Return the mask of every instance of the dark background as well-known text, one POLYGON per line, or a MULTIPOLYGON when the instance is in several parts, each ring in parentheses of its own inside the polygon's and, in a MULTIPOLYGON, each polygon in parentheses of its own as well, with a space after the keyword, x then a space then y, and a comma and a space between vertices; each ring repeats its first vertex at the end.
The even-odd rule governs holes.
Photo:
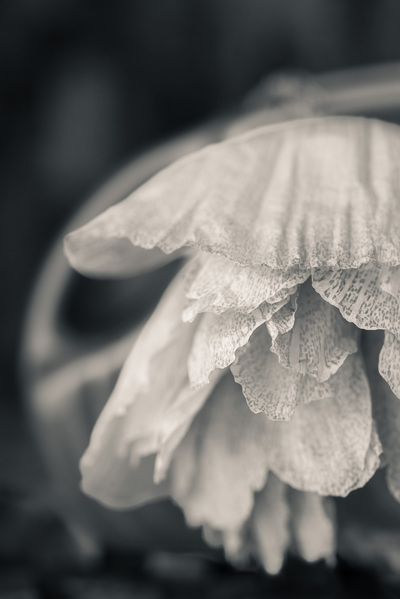
POLYGON ((272 72, 300 70, 311 74, 349 67, 400 60, 400 3, 395 0, 188 0, 0 0, 0 241, 1 245, 0 436, 0 559, 17 559, 34 554, 34 541, 27 541, 27 531, 36 539, 38 527, 47 525, 32 507, 26 508, 41 469, 33 447, 20 397, 17 364, 24 315, 39 266, 64 222, 92 191, 132 155, 168 136, 236 106, 253 87, 272 72))

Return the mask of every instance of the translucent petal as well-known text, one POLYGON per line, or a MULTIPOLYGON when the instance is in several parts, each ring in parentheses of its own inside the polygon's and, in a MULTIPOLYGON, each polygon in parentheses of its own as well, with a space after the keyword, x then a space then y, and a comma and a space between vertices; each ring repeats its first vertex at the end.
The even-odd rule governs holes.
POLYGON ((265 327, 260 327, 255 332, 246 346, 238 352, 236 360, 231 369, 237 383, 241 384, 243 393, 251 410, 256 413, 263 412, 272 420, 290 420, 297 405, 305 404, 317 400, 324 400, 346 392, 347 381, 352 375, 352 362, 345 363, 341 369, 327 381, 320 383, 313 377, 299 373, 281 366, 277 356, 269 351, 270 347, 270 339, 265 327))
POLYGON ((222 255, 239 264, 255 266, 262 265, 285 270, 299 264, 299 268, 354 268, 371 261, 392 265, 400 264, 400 213, 398 209, 400 136, 398 127, 376 120, 351 117, 331 117, 294 121, 260 128, 233 139, 207 147, 178 161, 152 178, 123 202, 114 206, 81 229, 69 235, 66 241, 69 258, 77 269, 86 272, 87 255, 82 248, 90 244, 90 253, 99 263, 127 238, 132 244, 146 248, 159 247, 168 253, 186 245, 222 255))
POLYGON ((189 378, 193 386, 200 386, 207 383, 212 372, 218 368, 224 368, 234 362, 236 350, 246 344, 254 330, 265 322, 287 302, 288 298, 272 305, 265 302, 249 314, 229 310, 221 314, 207 313, 202 316, 194 338, 188 361, 188 370, 189 378))
POLYGON ((286 485, 271 473, 264 488, 256 497, 250 525, 253 536, 255 540, 258 558, 267 572, 271 574, 277 574, 281 569, 290 540, 289 525, 289 521, 290 513, 286 497, 286 485))
POLYGON ((81 486, 83 492, 108 507, 123 509, 134 507, 169 496, 170 492, 168 481, 164 481, 160 484, 154 484, 153 475, 155 459, 155 455, 150 455, 141 459, 140 463, 133 465, 128 454, 117 458, 114 452, 111 450, 102 454, 101 460, 95 464, 87 462, 84 456, 81 462, 81 471, 83 476, 81 486))
POLYGON ((357 351, 357 328, 343 319, 339 311, 323 300, 308 282, 301 285, 294 325, 288 332, 273 337, 271 351, 277 354, 282 365, 299 373, 313 376, 320 382, 325 381, 339 369, 348 355, 357 351))
POLYGON ((224 374, 222 370, 215 373, 209 384, 199 389, 193 389, 190 385, 188 381, 174 400, 163 417, 159 424, 158 447, 158 454, 156 459, 154 476, 155 482, 159 482, 165 478, 174 453, 176 449, 186 434, 195 416, 201 409, 216 385, 224 374))
POLYGON ((177 449, 170 470, 172 495, 183 508, 188 522, 193 525, 207 525, 220 530, 236 530, 241 527, 249 516, 253 505, 253 492, 261 489, 264 485, 267 473, 268 456, 262 449, 258 432, 259 422, 249 421, 249 417, 257 419, 247 408, 239 386, 235 384, 229 373, 222 380, 216 388, 213 394, 195 420, 187 435, 177 449))
POLYGON ((245 313, 249 313, 265 301, 275 303, 285 299, 288 295, 296 290, 296 286, 306 280, 309 275, 309 271, 294 268, 286 272, 263 267, 250 268, 241 266, 221 256, 209 255, 205 254, 198 257, 192 267, 197 271, 187 292, 189 301, 184 313, 184 320, 193 320, 198 313, 205 312, 214 312, 218 314, 231 309, 245 313))
POLYGON ((267 329, 274 341, 279 335, 283 335, 292 329, 294 325, 297 307, 298 291, 297 289, 289 298, 288 302, 266 322, 267 329))
MULTIPOLYGON (((181 316, 185 282, 184 273, 180 272, 170 285, 152 316, 147 323, 136 342, 122 370, 116 386, 96 424, 87 450, 81 462, 83 485, 86 491, 111 505, 119 506, 121 502, 121 491, 116 483, 111 487, 108 476, 115 481, 116 473, 120 472, 119 481, 122 486, 126 486, 123 479, 132 477, 131 471, 138 466, 141 458, 157 452, 159 445, 160 427, 164 417, 183 388, 188 385, 185 361, 195 332, 195 326, 182 323, 181 316)), ((123 500, 126 505, 132 505, 134 499, 124 493, 123 500)))
POLYGON ((323 299, 339 309, 345 319, 356 324, 359 328, 368 330, 387 329, 399 338, 400 334, 400 307, 394 296, 380 289, 380 269, 373 263, 363 265, 357 269, 332 271, 316 270, 313 275, 313 286, 323 299))
POLYGON ((380 270, 379 285, 382 290, 394 296, 399 303, 400 301, 400 266, 383 266, 380 270))
POLYGON ((396 500, 400 502, 400 401, 390 390, 385 382, 383 381, 380 394, 375 395, 376 402, 377 404, 374 411, 380 437, 382 441, 385 459, 387 463, 387 476, 388 488, 396 500))
POLYGON ((400 342, 397 337, 387 331, 386 331, 383 345, 379 357, 379 371, 381 375, 386 381, 395 395, 400 399, 400 342))
POLYGON ((291 528, 294 539, 299 555, 308 562, 313 562, 322 559, 332 562, 334 559, 336 546, 334 514, 334 505, 332 500, 328 498, 324 498, 314 493, 306 493, 297 491, 288 487, 288 501, 291 514, 291 528))
POLYGON ((340 392, 334 397, 321 401, 316 401, 298 407, 290 422, 269 423, 274 437, 272 444, 271 469, 288 484, 300 490, 317 492, 322 495, 332 495, 345 496, 351 491, 364 485, 378 468, 381 449, 372 421, 370 395, 361 360, 356 353, 347 359, 341 370, 346 369, 341 380, 340 392))
POLYGON ((394 394, 387 383, 380 375, 378 369, 378 358, 383 342, 383 333, 380 331, 365 335, 363 346, 367 370, 372 394, 374 415, 384 452, 383 461, 387 466, 387 479, 389 489, 395 498, 400 502, 400 401, 394 394))
POLYGON ((218 530, 237 530, 246 522, 253 505, 253 493, 263 488, 268 470, 272 471, 283 481, 298 489, 326 495, 345 495, 365 482, 366 476, 371 477, 379 464, 380 445, 371 446, 373 431, 369 390, 358 355, 352 355, 346 362, 353 362, 345 393, 321 402, 315 402, 299 407, 290 422, 272 422, 262 414, 254 414, 247 407, 239 388, 229 375, 225 376, 194 421, 186 436, 176 450, 170 470, 171 494, 183 508, 188 522, 193 525, 208 525, 218 530))
POLYGON ((189 254, 188 250, 180 249, 168 254, 156 247, 148 250, 138 246, 133 246, 126 237, 119 239, 103 237, 101 223, 99 229, 90 223, 81 229, 79 235, 72 234, 66 237, 64 247, 66 256, 74 269, 85 275, 92 277, 113 277, 117 278, 137 275, 160 267, 184 255, 189 254), (98 250, 101 243, 101 251, 98 250))

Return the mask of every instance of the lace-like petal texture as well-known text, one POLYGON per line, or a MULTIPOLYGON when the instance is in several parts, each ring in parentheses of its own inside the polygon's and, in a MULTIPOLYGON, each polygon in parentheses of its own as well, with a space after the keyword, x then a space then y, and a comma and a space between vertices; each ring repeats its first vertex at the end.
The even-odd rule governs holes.
POLYGON ((372 262, 364 265, 357 269, 330 271, 322 271, 316 270, 313 275, 313 286, 325 301, 337 307, 345 319, 355 324, 361 329, 373 330, 384 329, 389 331, 400 338, 400 307, 394 296, 382 290, 380 286, 381 278, 381 270, 372 262))
POLYGON ((66 238, 66 251, 74 267, 87 273, 92 271, 88 253, 96 258, 96 273, 103 260, 103 273, 109 273, 109 253, 127 241, 145 248, 159 247, 168 253, 187 245, 222 255, 239 264, 253 266, 263 265, 284 270, 297 266, 302 269, 317 268, 354 268, 371 261, 394 266, 400 264, 400 214, 398 208, 400 189, 400 135, 398 127, 377 120, 349 117, 333 117, 300 120, 256 129, 236 138, 207 147, 178 161, 154 177, 130 196, 66 238))
POLYGON ((197 314, 203 312, 214 312, 218 314, 231 309, 245 313, 250 313, 265 301, 271 304, 284 300, 297 289, 297 285, 305 281, 309 275, 309 271, 294 268, 286 272, 265 267, 250 268, 241 266, 223 257, 204 254, 194 260, 192 282, 187 292, 189 300, 188 305, 184 312, 184 320, 192 321, 197 314))
POLYGON ((338 393, 346 393, 346 387, 349 378, 352 374, 352 367, 346 365, 334 376, 328 382, 320 383, 313 377, 301 374, 281 366, 277 356, 269 350, 271 343, 266 327, 260 327, 253 335, 248 343, 237 355, 235 363, 231 366, 231 370, 237 383, 241 384, 243 393, 251 410, 255 413, 263 412, 272 420, 288 420, 292 417, 296 406, 317 400, 327 399, 334 396, 338 393))
POLYGON ((294 324, 289 331, 283 334, 274 335, 270 350, 277 354, 282 365, 302 374, 314 376, 319 382, 325 381, 340 368, 348 355, 357 351, 357 339, 358 333, 356 327, 350 324, 343 318, 338 310, 322 300, 308 282, 301 286, 300 292, 297 302, 297 310, 294 324))
POLYGON ((249 314, 245 314, 231 310, 227 311, 222 314, 207 313, 202 315, 200 323, 195 334, 188 361, 188 372, 191 383, 195 388, 208 383, 211 373, 217 368, 225 368, 235 361, 235 351, 246 344, 255 329, 266 322, 288 302, 289 298, 273 305, 265 302, 249 314))

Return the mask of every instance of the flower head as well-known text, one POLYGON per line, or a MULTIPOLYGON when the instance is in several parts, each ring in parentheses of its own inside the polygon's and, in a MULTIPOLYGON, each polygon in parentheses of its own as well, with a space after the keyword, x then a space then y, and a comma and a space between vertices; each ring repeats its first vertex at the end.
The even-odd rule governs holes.
POLYGON ((212 544, 222 544, 233 559, 255 552, 268 571, 278 571, 287 548, 294 545, 305 559, 329 558, 334 552, 334 518, 329 496, 344 496, 369 481, 385 456, 390 490, 400 500, 400 471, 397 465, 400 452, 400 285, 400 129, 375 120, 345 117, 311 119, 260 128, 237 138, 209 146, 178 161, 84 227, 66 237, 66 252, 73 266, 87 275, 131 275, 142 268, 142 249, 150 249, 147 266, 155 267, 167 258, 156 247, 173 256, 188 247, 187 260, 142 331, 123 368, 117 386, 96 425, 88 449, 81 463, 84 490, 110 506, 127 507, 168 493, 182 506, 188 523, 203 527, 205 538, 212 544), (377 339, 376 330, 384 330, 384 341, 377 339))

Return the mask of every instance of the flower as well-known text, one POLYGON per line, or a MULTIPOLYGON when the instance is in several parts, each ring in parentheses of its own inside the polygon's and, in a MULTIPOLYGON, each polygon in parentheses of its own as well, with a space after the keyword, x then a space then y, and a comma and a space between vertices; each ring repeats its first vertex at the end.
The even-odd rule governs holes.
POLYGON ((268 572, 279 572, 287 548, 294 547, 305 560, 331 559, 335 551, 335 519, 331 496, 344 496, 366 484, 380 465, 386 465, 389 490, 400 501, 400 351, 400 128, 376 120, 350 117, 305 119, 257 129, 239 137, 205 148, 174 163, 129 196, 66 238, 66 253, 72 265, 84 274, 107 276, 131 275, 143 269, 143 248, 150 250, 144 268, 153 268, 186 249, 185 262, 142 331, 123 368, 118 383, 96 425, 81 464, 83 490, 107 505, 124 508, 168 494, 182 507, 189 525, 202 526, 206 541, 222 545, 232 560, 255 554, 268 572), (383 340, 375 331, 385 331, 383 340))

